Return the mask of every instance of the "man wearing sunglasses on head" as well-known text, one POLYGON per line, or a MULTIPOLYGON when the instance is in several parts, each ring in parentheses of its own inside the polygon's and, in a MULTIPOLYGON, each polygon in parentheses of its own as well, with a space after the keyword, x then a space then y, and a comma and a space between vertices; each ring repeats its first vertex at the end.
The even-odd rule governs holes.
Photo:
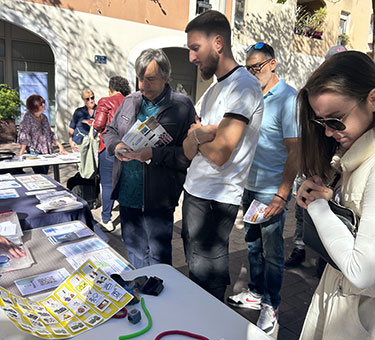
POLYGON ((83 99, 84 106, 77 108, 74 113, 71 121, 69 127, 69 143, 74 153, 75 152, 79 152, 77 145, 81 144, 85 136, 89 134, 90 127, 94 121, 96 108, 94 92, 90 89, 86 88, 82 90, 81 95, 82 101, 83 99))
POLYGON ((291 188, 297 172, 297 152, 298 134, 295 107, 296 90, 286 84, 284 79, 278 78, 275 72, 277 64, 273 48, 265 43, 261 42, 246 48, 246 69, 259 80, 264 95, 264 111, 259 140, 243 195, 243 209, 245 213, 254 199, 268 206, 264 216, 270 219, 259 224, 245 224, 246 233, 245 238, 248 244, 248 257, 250 264, 250 280, 247 289, 238 294, 228 298, 228 303, 238 307, 261 310, 257 325, 268 334, 274 333, 277 323, 278 307, 280 303, 280 297, 279 293, 282 282, 284 266, 283 230, 288 202, 291 196, 291 188))

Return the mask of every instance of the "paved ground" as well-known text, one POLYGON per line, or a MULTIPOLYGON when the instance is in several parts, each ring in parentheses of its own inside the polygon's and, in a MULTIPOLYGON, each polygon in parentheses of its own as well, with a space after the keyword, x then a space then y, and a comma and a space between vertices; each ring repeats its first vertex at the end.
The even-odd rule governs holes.
MULTIPOLYGON (((285 340, 293 340, 298 339, 303 323, 304 318, 312 295, 318 282, 315 272, 316 254, 307 249, 307 255, 306 260, 300 267, 293 269, 288 269, 285 271, 283 284, 281 292, 282 302, 280 308, 279 330, 278 328, 273 335, 274 339, 285 340)), ((232 295, 247 287, 248 275, 248 265, 246 245, 244 241, 244 232, 242 220, 242 211, 240 211, 237 220, 230 237, 230 273, 232 282, 227 291, 227 295, 232 295)), ((173 266, 184 274, 187 274, 187 268, 184 255, 181 235, 181 215, 180 208, 176 208, 175 223, 172 245, 173 245, 173 266)), ((290 208, 288 212, 284 231, 285 249, 285 256, 288 255, 293 247, 293 236, 295 223, 294 212, 294 199, 289 205, 290 208)), ((113 221, 117 228, 115 232, 108 234, 109 238, 109 244, 126 257, 126 251, 121 240, 120 223, 118 206, 114 206, 113 221)), ((66 185, 66 180, 76 173, 77 165, 65 165, 60 167, 61 184, 66 185)), ((256 323, 259 312, 250 310, 233 308, 250 321, 256 323)), ((18 149, 17 144, 8 144, 0 146, 0 151, 11 150, 13 151, 18 149)), ((100 208, 92 211, 96 220, 100 221, 100 208)), ((51 167, 49 175, 53 176, 51 167)), ((30 168, 25 170, 29 172, 30 168)))
MULTIPOLYGON (((306 260, 300 267, 286 270, 284 276, 283 284, 281 292, 282 302, 280 306, 280 311, 279 328, 273 335, 274 339, 285 340, 294 340, 298 339, 309 304, 313 293, 318 282, 315 271, 316 254, 307 249, 307 255, 306 260)), ((248 265, 246 244, 244 241, 244 230, 242 220, 242 211, 240 211, 237 220, 230 237, 230 256, 229 261, 231 279, 232 283, 227 290, 226 295, 232 295, 247 287, 249 265, 248 265)), ((182 239, 181 238, 181 210, 177 207, 175 215, 175 224, 172 243, 173 251, 173 266, 187 276, 188 271, 184 256, 182 239)), ((294 199, 290 205, 290 209, 288 212, 284 231, 285 249, 285 257, 289 254, 293 247, 293 236, 295 223, 294 212, 294 199)), ((118 206, 115 206, 113 219, 117 227, 115 232, 107 234, 110 239, 109 244, 126 257, 126 251, 121 240, 120 223, 118 213, 118 206)), ((259 312, 246 309, 232 308, 252 322, 256 324, 259 312)), ((96 220, 100 220, 100 208, 93 211, 96 220)))

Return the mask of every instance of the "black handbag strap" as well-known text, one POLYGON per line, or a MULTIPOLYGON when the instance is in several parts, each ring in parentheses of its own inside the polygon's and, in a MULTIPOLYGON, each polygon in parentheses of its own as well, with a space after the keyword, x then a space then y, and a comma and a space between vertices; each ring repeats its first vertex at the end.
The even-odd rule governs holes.
POLYGON ((333 190, 335 189, 337 184, 339 181, 341 177, 341 174, 337 172, 334 177, 332 183, 329 185, 327 186, 333 190))

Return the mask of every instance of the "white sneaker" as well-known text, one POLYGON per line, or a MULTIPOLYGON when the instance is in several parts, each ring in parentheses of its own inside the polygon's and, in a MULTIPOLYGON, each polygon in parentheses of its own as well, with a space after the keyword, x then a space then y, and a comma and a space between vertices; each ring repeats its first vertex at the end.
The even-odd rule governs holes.
POLYGON ((115 230, 116 229, 112 222, 112 221, 105 222, 101 221, 100 224, 102 226, 106 229, 105 231, 111 232, 115 230))
POLYGON ((257 326, 261 329, 267 334, 269 335, 273 333, 278 323, 278 308, 275 308, 267 304, 262 303, 261 307, 261 311, 257 322, 257 326))
POLYGON ((257 294, 253 292, 249 289, 244 289, 241 293, 228 297, 227 300, 228 304, 232 305, 237 307, 246 308, 257 310, 261 310, 261 295, 257 294))

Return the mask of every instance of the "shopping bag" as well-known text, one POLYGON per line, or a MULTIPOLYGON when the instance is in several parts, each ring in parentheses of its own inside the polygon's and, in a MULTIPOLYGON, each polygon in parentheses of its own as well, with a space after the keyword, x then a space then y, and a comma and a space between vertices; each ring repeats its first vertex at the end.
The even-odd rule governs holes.
POLYGON ((94 129, 92 125, 90 128, 89 135, 85 136, 82 142, 78 147, 79 151, 80 151, 81 161, 79 168, 79 172, 82 178, 90 179, 98 170, 98 162, 99 140, 99 134, 94 135, 94 129))

